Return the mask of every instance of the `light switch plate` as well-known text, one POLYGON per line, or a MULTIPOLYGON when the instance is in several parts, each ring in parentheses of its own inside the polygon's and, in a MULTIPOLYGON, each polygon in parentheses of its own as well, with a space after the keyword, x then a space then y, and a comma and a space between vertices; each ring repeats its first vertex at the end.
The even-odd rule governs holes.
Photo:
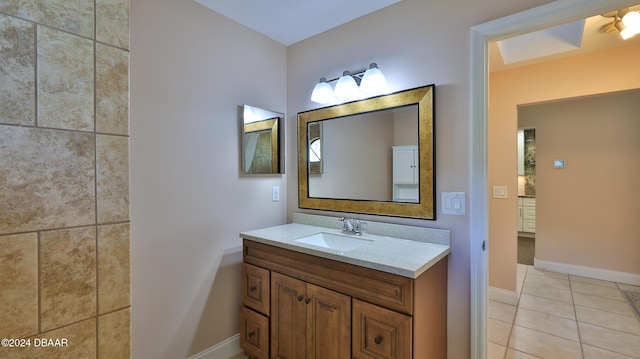
POLYGON ((442 192, 441 197, 442 198, 441 205, 442 214, 462 215, 466 215, 465 192, 442 192))
POLYGON ((493 186, 493 198, 502 198, 500 199, 508 198, 507 190, 507 186, 493 186))
POLYGON ((278 202, 280 199, 280 190, 279 186, 273 186, 272 189, 272 202, 278 202))

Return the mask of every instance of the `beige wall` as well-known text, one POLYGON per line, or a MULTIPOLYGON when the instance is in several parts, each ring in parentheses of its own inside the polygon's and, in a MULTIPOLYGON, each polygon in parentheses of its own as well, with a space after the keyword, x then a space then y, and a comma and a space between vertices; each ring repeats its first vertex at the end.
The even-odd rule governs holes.
POLYGON ((518 113, 519 124, 536 129, 536 174, 537 180, 536 213, 536 260, 541 260, 634 274, 640 277, 640 243, 637 239, 637 219, 640 212, 640 195, 637 178, 640 178, 640 120, 640 90, 626 91, 532 105, 520 106, 518 113), (553 159, 566 159, 568 166, 563 169, 553 169, 553 159))
POLYGON ((640 88, 640 77, 630 76, 629 69, 633 69, 640 52, 640 45, 633 45, 611 50, 578 56, 542 64, 490 74, 489 121, 489 185, 508 185, 509 199, 490 199, 490 251, 489 270, 490 286, 515 291, 516 287, 516 249, 517 179, 516 139, 517 123, 517 105, 612 92, 629 89, 640 88))
MULTIPOLYGON (((470 164, 469 83, 469 60, 470 56, 469 31, 472 26, 542 4, 548 1, 514 1, 498 0, 478 2, 468 1, 440 1, 406 0, 314 37, 288 47, 288 118, 287 143, 292 144, 296 142, 295 113, 319 107, 308 99, 318 78, 338 76, 342 71, 359 69, 374 61, 385 74, 392 91, 396 91, 435 83, 436 115, 436 199, 444 191, 463 191, 469 193, 470 164), (455 13, 455 20, 444 15, 455 13)), ((387 217, 376 220, 452 230, 452 253, 449 260, 448 313, 448 358, 468 358, 470 354, 470 264, 469 217, 441 215, 439 201, 437 208, 438 221, 415 220, 387 217)), ((298 210, 296 176, 291 176, 288 188, 288 217, 298 210)), ((295 146, 288 146, 287 172, 294 175, 297 170, 295 146)), ((372 216, 358 215, 360 219, 372 216)), ((314 212, 322 214, 333 214, 325 212, 314 212)))
POLYGON ((47 1, 46 7, 36 1, 0 2, 0 140, 0 309, 0 338, 33 338, 30 348, 0 348, 0 358, 123 358, 129 356, 130 298, 129 262, 128 63, 128 1, 88 1, 47 1), (68 346, 48 348, 35 347, 34 338, 68 339, 68 346))
MULTIPOLYGON (((240 105, 247 104, 285 113, 286 109, 287 48, 191 1, 155 0, 140 0, 131 2, 131 122, 132 304, 132 353, 135 358, 186 358, 239 333, 241 239, 238 232, 286 223, 286 175, 240 175, 240 105), (271 189, 276 185, 281 187, 281 202, 271 202, 271 189)), ((286 146, 296 146, 289 141, 286 146)))

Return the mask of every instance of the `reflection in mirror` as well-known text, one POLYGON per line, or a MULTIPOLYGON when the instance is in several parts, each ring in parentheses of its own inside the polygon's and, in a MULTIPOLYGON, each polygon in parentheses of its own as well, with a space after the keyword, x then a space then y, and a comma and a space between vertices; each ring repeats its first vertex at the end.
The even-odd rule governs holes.
POLYGON ((284 154, 281 148, 281 139, 284 114, 266 110, 253 106, 243 105, 242 128, 242 145, 241 166, 244 173, 249 174, 257 174, 284 173, 284 154))
MULTIPOLYGON (((313 171, 313 159, 315 155, 313 148, 309 148, 309 197, 385 201, 395 201, 394 194, 397 176, 404 167, 399 167, 398 158, 391 149, 395 146, 418 145, 418 105, 410 105, 319 121, 315 121, 308 124, 310 140, 313 144, 312 130, 321 125, 323 130, 322 140, 323 148, 322 156, 323 170, 320 175, 313 171)), ((415 192, 414 202, 418 202, 417 177, 414 182, 415 192)), ((414 172, 413 164, 407 164, 407 169, 414 172)))
POLYGON ((395 93, 299 113, 298 124, 299 207, 303 208, 386 215, 416 218, 435 219, 433 124, 433 104, 434 86, 431 85, 395 93), (313 167, 317 155, 311 147, 317 125, 320 129, 322 171, 316 173, 313 167))
POLYGON ((309 174, 323 174, 322 163, 323 156, 322 151, 322 122, 314 122, 308 124, 308 135, 309 143, 308 141, 309 153, 309 174))

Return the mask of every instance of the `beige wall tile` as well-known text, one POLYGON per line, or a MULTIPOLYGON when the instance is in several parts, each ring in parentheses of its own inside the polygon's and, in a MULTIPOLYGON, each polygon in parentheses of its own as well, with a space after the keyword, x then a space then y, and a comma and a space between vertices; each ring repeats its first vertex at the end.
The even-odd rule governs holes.
POLYGON ((34 24, 7 16, 0 15, 0 62, 2 66, 0 73, 0 121, 2 123, 26 125, 35 125, 35 29, 34 24))
POLYGON ((96 319, 92 318, 72 325, 31 337, 31 347, 6 349, 6 352, 0 352, 7 355, 1 358, 18 359, 85 359, 96 358, 96 319), (57 339, 61 345, 63 339, 67 339, 67 345, 51 346, 36 346, 36 339, 41 343, 46 339, 49 344, 48 339, 52 339, 54 344, 57 339))
POLYGON ((129 220, 129 163, 128 161, 129 145, 127 137, 103 135, 97 135, 96 143, 97 149, 97 203, 98 223, 105 223, 129 220))
POLYGON ((127 308, 122 310, 98 317, 98 358, 110 359, 113 358, 130 358, 130 309, 127 308))
POLYGON ((82 227, 71 229, 42 232, 40 241, 41 279, 41 330, 46 331, 96 315, 96 227, 82 227))
POLYGON ((11 15, 15 15, 32 21, 51 26, 69 32, 92 38, 94 33, 94 0, 0 0, 0 11, 11 15))
POLYGON ((127 49, 129 46, 129 0, 96 0, 96 37, 98 41, 104 42, 118 47, 127 49))
POLYGON ((93 45, 92 41, 45 27, 39 26, 37 30, 38 62, 38 125, 48 127, 90 131, 94 130, 94 72, 93 45))
POLYGON ((32 233, 4 236, 0 236, 0 338, 20 338, 38 333, 38 290, 37 233, 32 233))
POLYGON ((96 117, 96 132, 124 135, 128 135, 128 122, 129 118, 128 113, 128 52, 98 43, 96 46, 96 117))
POLYGON ((93 134, 0 125, 0 189, 0 234, 12 233, 90 224, 95 223, 95 174, 94 155, 95 147, 93 134))
POLYGON ((129 306, 130 300, 130 224, 123 224, 107 225, 98 227, 98 303, 99 313, 105 313, 129 306))

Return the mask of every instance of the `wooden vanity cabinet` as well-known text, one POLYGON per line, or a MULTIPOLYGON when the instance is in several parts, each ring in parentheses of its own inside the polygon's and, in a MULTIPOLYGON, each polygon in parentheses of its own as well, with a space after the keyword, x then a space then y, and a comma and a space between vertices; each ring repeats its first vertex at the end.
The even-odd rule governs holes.
POLYGON ((250 358, 293 359, 398 359, 447 358, 447 261, 446 257, 415 279, 293 251, 244 239, 243 244, 243 283, 247 273, 268 273, 270 280, 270 307, 267 313, 261 314, 244 303, 246 285, 243 285, 243 307, 241 311, 241 346, 250 358), (247 311, 259 315, 269 323, 268 357, 262 349, 256 349, 254 334, 242 332, 250 325, 242 325, 247 311))

